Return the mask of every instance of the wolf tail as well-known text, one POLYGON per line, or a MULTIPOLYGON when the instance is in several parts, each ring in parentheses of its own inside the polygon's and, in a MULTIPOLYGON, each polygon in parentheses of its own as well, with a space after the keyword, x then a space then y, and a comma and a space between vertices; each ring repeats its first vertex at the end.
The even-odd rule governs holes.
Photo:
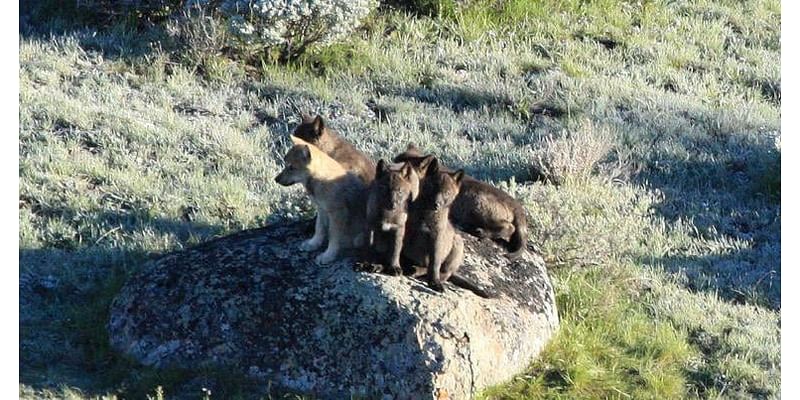
POLYGON ((449 278, 448 281, 461 288, 472 291, 474 293, 478 296, 489 299, 498 297, 495 293, 491 293, 484 289, 479 286, 468 279, 460 275, 456 274, 452 274, 449 278))
POLYGON ((526 215, 524 209, 520 206, 514 207, 514 217, 513 224, 515 228, 510 238, 509 249, 509 256, 513 258, 523 254, 526 248, 528 226, 526 215))

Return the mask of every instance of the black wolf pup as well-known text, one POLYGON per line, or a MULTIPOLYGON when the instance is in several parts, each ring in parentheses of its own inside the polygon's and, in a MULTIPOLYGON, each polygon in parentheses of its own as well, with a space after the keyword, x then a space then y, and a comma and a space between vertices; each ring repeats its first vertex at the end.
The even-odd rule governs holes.
MULTIPOLYGON (((460 228, 466 232, 481 238, 499 239, 507 243, 507 247, 512 257, 516 256, 525 251, 528 226, 524 209, 518 201, 508 194, 498 188, 469 176, 465 175, 461 183, 459 191, 450 211, 450 219, 460 228)), ((426 157, 411 143, 405 151, 394 158, 394 162, 409 162, 417 168, 426 157)), ((442 171, 451 171, 442 166, 442 171)))
POLYGON ((453 226, 449 219, 450 208, 458 194, 464 175, 462 169, 456 172, 440 171, 438 161, 433 157, 428 166, 422 163, 424 176, 420 182, 420 187, 418 199, 411 203, 402 250, 402 255, 413 262, 418 267, 416 276, 427 273, 428 284, 433 290, 444 292, 443 282, 450 280, 456 285, 469 290, 482 297, 488 298, 495 297, 456 273, 464 261, 464 242, 453 226))
POLYGON ((408 163, 390 164, 381 159, 377 163, 375 179, 370 186, 367 204, 367 241, 380 263, 389 267, 389 273, 393 275, 402 275, 400 258, 408 215, 409 204, 417 198, 419 191, 419 179, 416 170, 408 163))

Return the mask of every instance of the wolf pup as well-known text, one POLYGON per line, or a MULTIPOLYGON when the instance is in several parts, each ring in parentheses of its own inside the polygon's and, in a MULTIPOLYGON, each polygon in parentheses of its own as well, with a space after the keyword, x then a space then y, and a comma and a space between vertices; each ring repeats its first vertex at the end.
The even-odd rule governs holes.
POLYGON ((352 144, 330 129, 325 125, 322 117, 318 115, 314 118, 306 115, 302 115, 303 120, 301 124, 296 127, 292 135, 314 145, 341 164, 347 171, 351 171, 361 179, 364 184, 369 185, 374 178, 375 170, 375 165, 373 161, 363 153, 355 148, 352 144))
POLYGON ((428 283, 431 288, 440 292, 444 291, 443 281, 450 280, 458 286, 472 291, 479 296, 489 298, 493 296, 466 279, 456 274, 464 259, 464 245, 463 240, 456 231, 449 219, 449 210, 457 195, 464 176, 463 170, 452 172, 440 171, 438 160, 429 157, 421 165, 424 175, 420 183, 420 188, 417 200, 411 203, 401 255, 418 265, 416 276, 427 273, 428 283))
MULTIPOLYGON (((507 247, 512 257, 517 256, 525 251, 527 234, 527 219, 522 205, 514 198, 498 188, 469 176, 465 175, 461 183, 461 187, 450 211, 450 219, 463 230, 473 235, 482 238, 499 239, 508 243, 507 247)), ((398 155, 394 158, 394 162, 409 162, 417 168, 425 158, 414 145, 410 144, 405 152, 398 155)), ((442 167, 443 172, 451 170, 442 167)))
POLYGON ((376 166, 375 179, 370 186, 367 203, 367 241, 379 259, 380 263, 388 266, 390 275, 401 275, 402 271, 400 263, 400 259, 408 213, 408 205, 417 198, 419 191, 419 178, 415 169, 408 163, 390 165, 381 158, 376 166))
POLYGON ((327 249, 316 257, 318 264, 327 264, 336 260, 342 249, 362 247, 364 243, 365 221, 365 201, 366 187, 361 180, 315 146, 293 136, 294 145, 284 157, 285 167, 274 180, 285 187, 298 183, 303 184, 312 201, 317 207, 317 215, 314 236, 301 244, 300 249, 304 251, 316 251, 328 240, 327 249))

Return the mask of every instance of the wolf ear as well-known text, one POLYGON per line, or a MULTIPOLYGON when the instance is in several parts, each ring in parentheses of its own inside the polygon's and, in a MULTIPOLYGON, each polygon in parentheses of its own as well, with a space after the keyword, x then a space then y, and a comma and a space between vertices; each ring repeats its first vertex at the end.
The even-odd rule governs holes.
POLYGON ((389 173, 389 168, 388 163, 383 160, 384 159, 379 159, 379 160, 376 166, 376 178, 378 178, 385 175, 385 174, 389 173))
POLYGON ((421 178, 429 174, 427 173, 434 171, 434 170, 438 171, 439 166, 438 165, 438 160, 432 155, 427 155, 420 163, 418 169, 421 178))
POLYGON ((314 118, 313 122, 313 126, 312 124, 314 130, 317 134, 319 136, 322 132, 325 126, 322 118, 319 114, 314 118))
POLYGON ((408 162, 404 162, 403 165, 400 170, 402 176, 407 179, 411 177, 411 174, 413 170, 413 168, 408 162))
POLYGON ((406 155, 415 156, 413 157, 418 157, 422 156, 420 151, 418 147, 412 142, 413 143, 409 143, 405 152, 406 155))
POLYGON ((460 185, 464 176, 464 171, 465 170, 461 169, 452 174, 452 176, 456 182, 457 185, 460 185))
POLYGON ((418 175, 413 167, 410 163, 406 162, 403 167, 402 172, 407 180, 411 183, 410 196, 410 201, 415 201, 419 195, 420 187, 420 180, 418 175))

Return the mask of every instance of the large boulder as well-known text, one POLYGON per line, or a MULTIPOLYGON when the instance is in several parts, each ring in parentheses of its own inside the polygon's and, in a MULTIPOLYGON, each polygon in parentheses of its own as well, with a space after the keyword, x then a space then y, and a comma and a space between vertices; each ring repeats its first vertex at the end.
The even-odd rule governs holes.
POLYGON ((324 398, 347 398, 351 395, 390 399, 471 398, 479 389, 505 381, 529 366, 558 326, 553 290, 542 259, 531 252, 511 261, 496 244, 465 236, 466 260, 459 272, 497 293, 499 297, 488 300, 447 283, 445 294, 432 291, 417 279, 354 271, 352 259, 325 266, 316 265, 310 255, 297 251, 300 241, 310 235, 307 221, 245 231, 164 256, 147 265, 125 285, 112 305, 109 326, 111 345, 144 364, 159 367, 197 368, 201 366, 232 367, 263 381, 324 398))

